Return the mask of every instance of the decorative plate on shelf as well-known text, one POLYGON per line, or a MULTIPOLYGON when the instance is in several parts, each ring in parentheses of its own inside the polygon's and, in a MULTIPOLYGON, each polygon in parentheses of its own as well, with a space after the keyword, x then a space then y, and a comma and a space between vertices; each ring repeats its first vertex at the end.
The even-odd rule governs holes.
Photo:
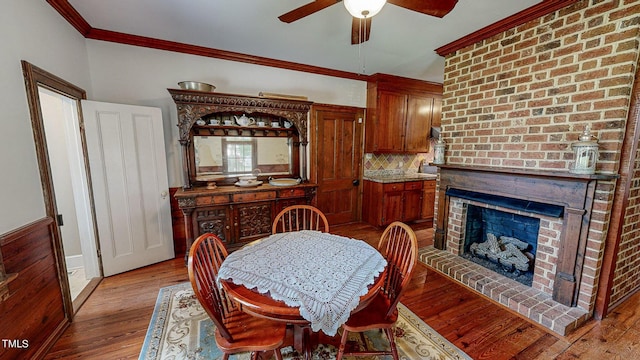
POLYGON ((235 183, 235 186, 244 187, 255 187, 260 185, 264 182, 260 181, 242 182, 242 183, 239 181, 235 183))
POLYGON ((269 184, 273 186, 294 186, 300 184, 301 180, 300 179, 286 178, 276 178, 278 179, 273 179, 269 180, 269 184))

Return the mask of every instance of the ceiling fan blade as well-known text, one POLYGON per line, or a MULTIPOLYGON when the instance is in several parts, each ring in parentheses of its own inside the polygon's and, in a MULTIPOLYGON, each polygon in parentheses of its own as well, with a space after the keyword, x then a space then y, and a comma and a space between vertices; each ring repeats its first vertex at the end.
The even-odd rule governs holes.
POLYGON ((297 8, 282 15, 277 18, 286 23, 290 23, 298 20, 330 6, 340 1, 332 0, 317 0, 297 8))
POLYGON ((359 18, 352 17, 351 45, 357 44, 368 41, 369 39, 371 28, 371 22, 372 18, 359 19, 359 18))
POLYGON ((388 0, 389 3, 411 10, 425 14, 442 18, 452 10, 455 6, 458 0, 388 0))

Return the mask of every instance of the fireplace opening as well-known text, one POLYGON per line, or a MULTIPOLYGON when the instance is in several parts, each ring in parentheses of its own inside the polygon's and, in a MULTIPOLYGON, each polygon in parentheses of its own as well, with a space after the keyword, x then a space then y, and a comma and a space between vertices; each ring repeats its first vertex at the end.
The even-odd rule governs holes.
POLYGON ((469 204, 467 210, 464 245, 461 256, 484 267, 528 286, 532 285, 540 222, 538 218, 525 216, 469 204))

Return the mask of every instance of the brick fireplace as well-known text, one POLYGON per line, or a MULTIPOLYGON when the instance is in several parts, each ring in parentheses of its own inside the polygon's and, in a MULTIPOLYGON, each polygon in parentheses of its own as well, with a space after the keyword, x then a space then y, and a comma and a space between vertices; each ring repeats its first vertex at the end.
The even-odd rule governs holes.
POLYGON ((444 165, 440 169, 438 212, 435 227, 434 247, 422 250, 421 259, 444 274, 562 335, 567 334, 590 318, 597 289, 597 259, 591 258, 598 250, 589 240, 594 196, 598 180, 610 180, 612 175, 577 175, 566 172, 444 165), (528 286, 499 274, 461 257, 464 250, 467 213, 470 206, 496 210, 504 213, 539 219, 532 285, 528 286))
MULTIPOLYGON (((640 151, 638 146, 640 74, 638 70, 640 25, 640 1, 580 1, 567 1, 563 7, 546 15, 521 22, 515 17, 501 23, 506 27, 488 27, 457 41, 442 46, 436 51, 445 58, 441 134, 447 145, 445 158, 448 165, 530 169, 568 172, 574 160, 571 145, 588 125, 597 135, 600 154, 596 169, 599 174, 620 174, 619 179, 597 181, 589 226, 585 264, 597 278, 589 281, 598 287, 598 294, 590 299, 583 298, 577 305, 600 319, 640 288, 640 183, 640 151)), ((539 7, 550 8, 564 2, 540 2, 539 7)), ((519 15, 531 15, 530 10, 519 15)))

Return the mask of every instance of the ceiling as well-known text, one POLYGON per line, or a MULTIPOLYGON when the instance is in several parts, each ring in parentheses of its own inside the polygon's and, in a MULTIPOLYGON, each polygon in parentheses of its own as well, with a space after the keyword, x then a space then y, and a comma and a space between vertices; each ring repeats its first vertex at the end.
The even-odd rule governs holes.
POLYGON ((443 18, 437 18, 388 4, 372 20, 370 40, 360 45, 350 45, 351 18, 341 2, 289 24, 280 21, 277 17, 312 0, 75 0, 69 0, 70 5, 94 28, 199 46, 361 74, 382 73, 435 82, 443 82, 444 59, 433 50, 534 5, 541 0, 459 0, 454 9, 443 18))

